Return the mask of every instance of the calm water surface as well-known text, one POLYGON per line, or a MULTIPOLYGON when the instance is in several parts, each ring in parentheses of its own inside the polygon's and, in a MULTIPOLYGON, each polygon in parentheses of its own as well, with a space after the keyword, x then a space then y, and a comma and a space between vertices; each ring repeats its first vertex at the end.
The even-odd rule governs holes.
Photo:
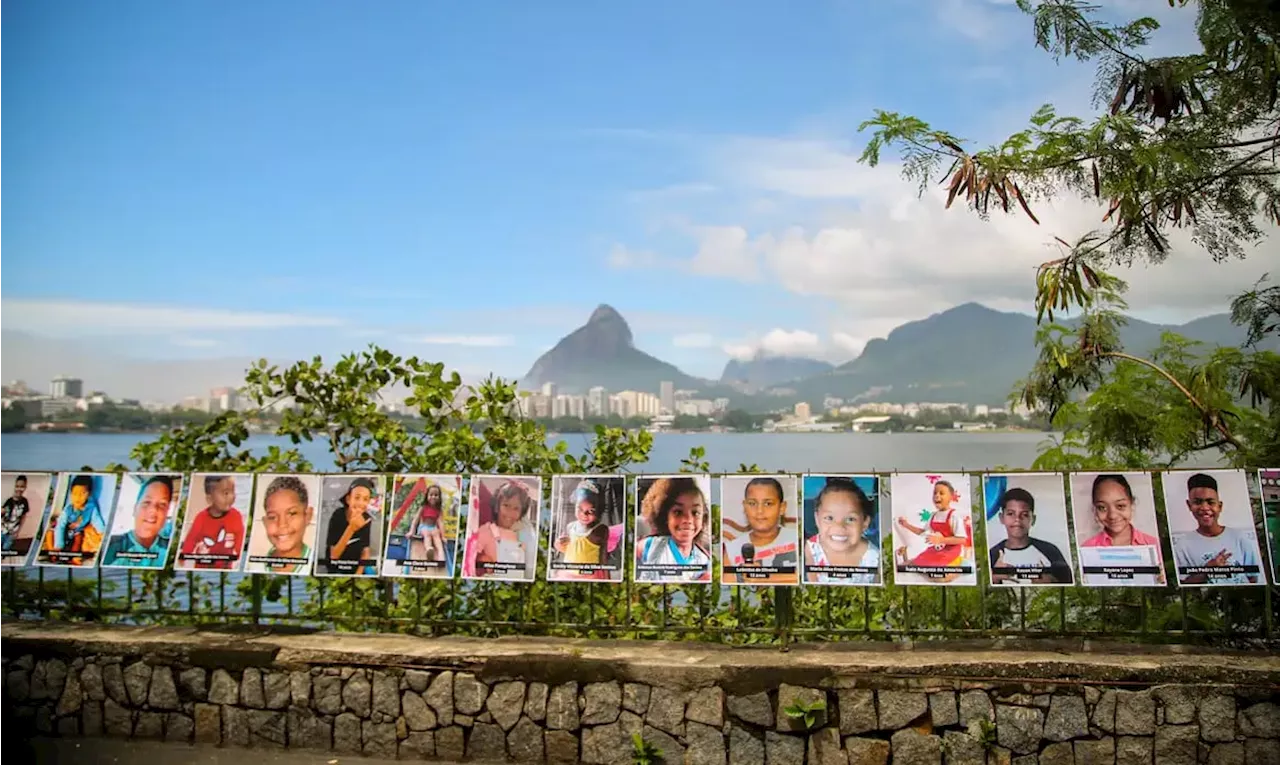
MULTIPOLYGON (((742 464, 755 464, 767 471, 804 472, 877 472, 935 470, 980 470, 998 468, 1029 468, 1047 434, 1038 432, 1009 433, 827 434, 731 434, 701 433, 656 435, 649 463, 631 467, 636 472, 675 472, 692 447, 704 446, 713 472, 732 472, 742 464)), ((129 455, 134 444, 155 437, 136 434, 83 434, 15 433, 0 436, 0 466, 5 470, 77 470, 88 466, 98 468, 112 462, 133 465, 129 455)), ((321 471, 335 467, 325 444, 317 442, 301 446, 303 454, 321 471)), ((272 445, 288 448, 292 445, 287 438, 263 435, 251 437, 244 446, 255 452, 264 452, 272 445)), ((571 454, 588 451, 592 437, 587 434, 565 434, 548 440, 566 440, 571 454)))

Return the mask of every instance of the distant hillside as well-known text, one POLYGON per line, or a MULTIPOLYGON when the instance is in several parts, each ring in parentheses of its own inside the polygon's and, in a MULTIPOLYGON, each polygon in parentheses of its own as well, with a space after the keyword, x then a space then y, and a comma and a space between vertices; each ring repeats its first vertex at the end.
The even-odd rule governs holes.
POLYGON ((802 357, 784 356, 769 356, 758 353, 754 358, 743 361, 732 359, 727 363, 719 382, 725 384, 739 384, 751 389, 760 389, 778 385, 791 381, 814 376, 832 370, 834 366, 824 361, 802 357))
POLYGON ((631 331, 625 319, 611 306, 601 304, 591 315, 586 323, 563 338, 552 348, 537 359, 522 381, 525 387, 537 387, 546 382, 555 382, 560 392, 585 393, 591 386, 603 386, 613 392, 629 389, 658 393, 661 381, 672 381, 678 389, 704 389, 714 383, 685 374, 673 365, 658 359, 635 348, 631 331))
MULTIPOLYGON (((898 327, 885 338, 870 340, 859 357, 828 372, 785 386, 796 390, 796 398, 819 404, 825 396, 894 402, 957 402, 1003 404, 1015 383, 1026 375, 1036 360, 1034 318, 1025 314, 1000 312, 975 303, 968 303, 898 327)), ((1237 345, 1244 340, 1244 330, 1232 324, 1226 313, 1199 318, 1182 326, 1157 325, 1132 318, 1122 332, 1122 342, 1132 352, 1145 353, 1155 347, 1166 330, 1212 345, 1237 345)))

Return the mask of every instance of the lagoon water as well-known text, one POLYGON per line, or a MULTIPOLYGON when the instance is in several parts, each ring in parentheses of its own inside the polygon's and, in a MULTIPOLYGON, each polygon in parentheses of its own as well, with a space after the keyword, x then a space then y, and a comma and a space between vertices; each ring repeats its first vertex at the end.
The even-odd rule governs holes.
MULTIPOLYGON (((742 464, 754 464, 767 471, 844 473, 943 470, 1027 469, 1050 434, 1036 432, 958 433, 937 432, 898 434, 765 434, 689 433, 656 435, 649 463, 629 467, 632 472, 676 472, 692 447, 704 446, 713 472, 734 472, 742 464)), ((9 433, 0 437, 0 466, 5 470, 54 471, 99 468, 113 462, 131 465, 130 451, 137 442, 155 437, 142 434, 9 433)), ((335 466, 323 441, 302 446, 302 453, 322 472, 335 466)), ((260 435, 251 437, 244 447, 262 453, 270 446, 291 447, 287 438, 260 435)), ((581 454, 589 448, 592 434, 562 434, 549 440, 566 440, 570 453, 581 454)))

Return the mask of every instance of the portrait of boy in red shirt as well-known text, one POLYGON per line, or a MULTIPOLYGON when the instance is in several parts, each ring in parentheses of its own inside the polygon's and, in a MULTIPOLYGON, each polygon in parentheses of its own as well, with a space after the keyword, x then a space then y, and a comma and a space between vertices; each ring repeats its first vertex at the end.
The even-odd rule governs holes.
POLYGON ((243 515, 234 505, 236 501, 236 480, 233 475, 210 475, 203 476, 203 486, 208 506, 198 512, 189 523, 179 551, 179 568, 224 570, 237 568, 244 542, 244 526, 243 515))

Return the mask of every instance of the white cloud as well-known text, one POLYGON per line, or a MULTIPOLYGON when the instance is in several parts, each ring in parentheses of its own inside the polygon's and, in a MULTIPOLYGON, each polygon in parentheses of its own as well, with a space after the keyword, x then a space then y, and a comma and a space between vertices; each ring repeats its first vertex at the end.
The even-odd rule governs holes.
POLYGON ((790 331, 775 328, 764 335, 760 343, 761 348, 767 355, 784 356, 801 356, 816 353, 820 349, 821 344, 817 335, 803 330, 794 330, 790 331))
MULTIPOLYGON (((746 139, 720 142, 733 150, 711 149, 711 163, 725 163, 717 177, 733 178, 744 198, 765 190, 802 204, 792 225, 768 226, 744 205, 737 224, 688 227, 697 254, 684 260, 655 257, 651 264, 732 280, 774 282, 794 294, 827 298, 836 308, 827 331, 841 333, 842 340, 821 344, 826 353, 850 353, 893 327, 974 300, 1000 310, 1032 311, 1035 267, 1058 254, 1053 236, 1071 240, 1100 225, 1103 210, 1091 201, 1068 195, 1052 201, 1030 200, 1041 224, 1033 223, 1015 207, 1011 214, 996 211, 984 222, 960 203, 944 210, 945 190, 934 185, 920 198, 914 184, 899 178, 900 166, 890 163, 872 169, 857 163, 855 153, 846 146, 804 139, 799 141, 746 139)), ((1229 297, 1252 284, 1280 255, 1275 239, 1265 241, 1243 261, 1214 264, 1184 230, 1173 232, 1174 253, 1160 266, 1110 269, 1133 284, 1128 297, 1134 315, 1178 323, 1227 309, 1229 297)), ((733 357, 748 357, 760 347, 759 341, 732 342, 723 349, 733 357)))
MULTIPOLYGON (((854 131, 853 124, 799 126, 808 132, 786 136, 627 134, 683 154, 676 166, 691 165, 688 187, 701 189, 699 194, 672 194, 642 211, 649 221, 663 220, 662 233, 683 232, 689 239, 684 248, 649 252, 647 259, 629 258, 627 265, 678 270, 735 281, 760 282, 815 299, 806 303, 828 316, 819 326, 820 352, 850 354, 897 326, 972 300, 999 310, 1032 312, 1035 267, 1058 254, 1054 236, 1071 241, 1102 224, 1102 208, 1070 194, 1050 202, 1030 200, 1042 224, 1033 224, 1016 207, 1011 215, 997 211, 985 222, 960 203, 944 210, 944 191, 935 184, 920 198, 915 183, 903 180, 894 149, 884 152, 884 163, 874 169, 858 162, 863 136, 854 131)), ((937 127, 958 129, 981 145, 998 142, 1026 125, 1028 117, 1045 101, 1058 105, 1060 113, 1087 118, 1099 111, 1090 106, 1095 71, 1089 63, 1054 60, 1032 44, 1032 19, 1011 6, 1010 0, 931 0, 920 11, 933 21, 935 33, 960 38, 961 51, 937 76, 944 86, 971 87, 975 80, 999 80, 980 113, 953 113, 958 125, 938 117, 937 127)), ((1107 269, 1131 283, 1128 301, 1136 317, 1176 323, 1228 309, 1228 300, 1280 262, 1280 246, 1274 236, 1258 245, 1245 260, 1215 264, 1185 231, 1174 231, 1174 252, 1162 265, 1107 269)), ((1100 0, 1105 19, 1125 22, 1139 15, 1154 15, 1163 25, 1143 55, 1166 55, 1195 48, 1195 9, 1156 7, 1141 0, 1100 0)), ((751 337, 722 345, 730 356, 748 358, 760 349, 764 325, 751 337)))
POLYGON ((672 340, 672 345, 680 348, 705 348, 712 347, 715 343, 715 339, 711 334, 705 333, 690 333, 673 336, 672 340))
POLYGON ((867 340, 841 331, 832 332, 832 345, 837 349, 846 353, 851 356, 855 356, 861 353, 861 350, 865 347, 867 340))
POLYGON ((844 361, 856 354, 856 350, 851 350, 848 342, 851 338, 843 333, 837 333, 825 340, 815 333, 806 330, 774 328, 759 337, 751 337, 722 345, 722 351, 732 358, 745 361, 760 356, 783 356, 825 359, 838 358, 844 361))
POLYGON ((804 199, 840 199, 871 195, 901 188, 896 169, 889 167, 870 168, 858 162, 860 151, 846 144, 816 139, 790 138, 730 137, 717 142, 709 147, 710 160, 718 171, 736 183, 755 190, 779 193, 804 199))
POLYGON ((53 336, 77 336, 123 334, 167 334, 178 331, 221 330, 258 330, 309 327, 333 327, 343 324, 339 318, 300 314, 245 311, 84 301, 5 298, 0 304, 0 316, 5 328, 53 336))
POLYGON ((507 335, 406 335, 399 338, 406 342, 428 345, 445 345, 475 347, 502 347, 514 345, 514 337, 507 335))
POLYGON ((731 272, 737 278, 744 281, 755 281, 759 276, 758 258, 753 248, 749 246, 749 233, 741 226, 709 226, 696 229, 699 245, 696 253, 687 266, 691 272, 703 275, 720 275, 731 272))

